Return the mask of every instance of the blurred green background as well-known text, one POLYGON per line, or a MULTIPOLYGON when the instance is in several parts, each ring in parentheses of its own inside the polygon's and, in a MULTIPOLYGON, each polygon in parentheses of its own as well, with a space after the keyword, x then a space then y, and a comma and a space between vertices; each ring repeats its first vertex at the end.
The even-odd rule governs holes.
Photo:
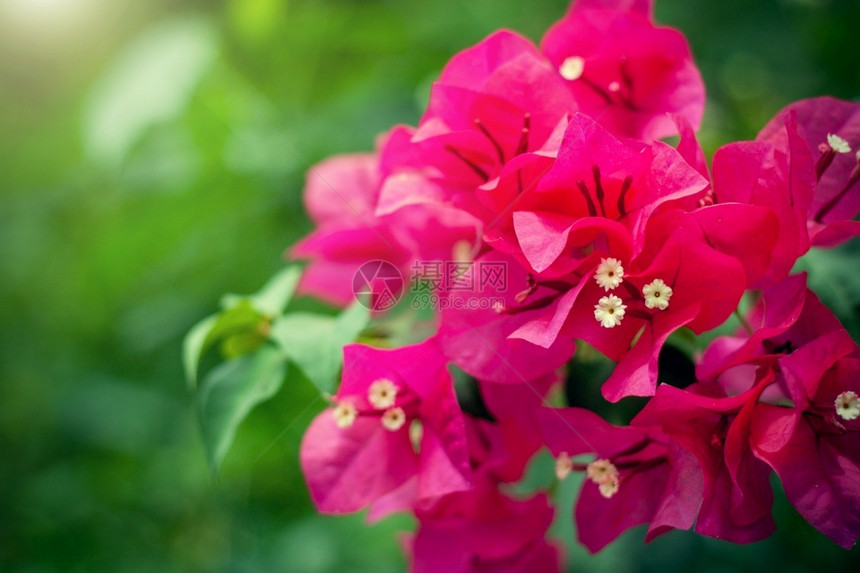
MULTIPOLYGON (((334 153, 371 149, 375 136, 397 122, 416 123, 431 81, 449 57, 500 27, 512 28, 535 40, 567 9, 564 0, 383 1, 239 0, 0 0, 0 405, 0 570, 17 572, 86 571, 400 571, 404 566, 395 535, 411 521, 401 517, 367 528, 360 517, 326 518, 313 513, 296 460, 302 432, 321 405, 311 384, 287 387, 249 416, 218 477, 210 474, 180 360, 182 336, 194 322, 214 311, 222 292, 254 292, 282 266, 282 251, 310 228, 300 206, 304 172, 312 163, 334 153)), ((658 0, 657 20, 685 31, 706 81, 710 100, 701 139, 709 153, 730 139, 751 138, 784 104, 824 93, 852 100, 860 97, 859 3, 853 0, 710 1, 658 0)), ((860 553, 842 551, 807 526, 778 494, 775 513, 779 529, 773 539, 743 548, 676 531, 645 547, 641 530, 632 531, 595 559, 571 545, 571 568, 618 571, 698 568, 703 571, 845 569, 860 553)), ((857 321, 857 284, 840 301, 844 320, 857 321)), ((575 487, 567 483, 560 495, 568 506, 575 487)))

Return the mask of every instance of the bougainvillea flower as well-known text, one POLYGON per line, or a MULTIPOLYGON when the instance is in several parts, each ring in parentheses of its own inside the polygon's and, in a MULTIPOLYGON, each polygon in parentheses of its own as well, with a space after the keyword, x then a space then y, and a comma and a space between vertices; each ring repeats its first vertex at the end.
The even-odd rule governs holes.
MULTIPOLYGON (((857 415, 860 404, 860 360, 855 346, 852 357, 841 356, 850 340, 834 332, 799 350, 791 358, 798 362, 815 361, 829 366, 820 377, 797 380, 807 391, 807 406, 802 409, 759 404, 752 424, 751 442, 756 456, 768 463, 779 475, 789 501, 809 523, 842 547, 850 549, 860 537, 860 422, 857 415)), ((785 375, 797 378, 788 367, 785 375)))
POLYGON ((495 179, 506 164, 518 156, 531 153, 554 154, 560 134, 568 118, 576 109, 572 96, 550 63, 529 41, 511 32, 501 31, 451 58, 433 87, 428 108, 414 132, 403 131, 395 143, 385 150, 382 162, 386 177, 377 212, 389 213, 408 204, 443 201, 478 216, 485 210, 475 199, 475 189, 495 179), (403 184, 403 173, 420 173, 429 183, 419 187, 403 184), (407 132, 410 137, 408 142, 403 139, 407 132))
POLYGON ((290 250, 291 257, 312 259, 302 277, 298 291, 313 294, 340 306, 348 304, 354 297, 351 280, 357 269, 368 260, 381 259, 397 264, 404 262, 405 254, 388 231, 378 225, 373 213, 379 179, 376 154, 355 154, 334 157, 323 161, 308 172, 304 196, 306 209, 317 229, 290 250))
MULTIPOLYGON (((844 329, 838 320, 806 286, 806 273, 791 276, 780 283, 763 291, 761 299, 747 314, 745 320, 753 329, 752 333, 741 330, 738 335, 718 337, 709 345, 696 369, 698 380, 718 380, 721 374, 736 366, 746 364, 764 364, 775 361, 821 336, 844 329)), ((739 391, 745 389, 749 384, 734 385, 730 376, 723 376, 719 381, 732 394, 732 387, 739 391)))
POLYGON ((299 288, 340 305, 351 301, 354 271, 374 258, 390 261, 405 275, 430 262, 445 266, 444 288, 429 287, 428 302, 440 311, 438 333, 423 343, 387 351, 356 344, 345 347, 342 385, 330 406, 313 421, 302 443, 301 460, 313 501, 323 513, 345 513, 367 508, 370 521, 400 510, 415 514, 419 530, 404 539, 413 571, 550 571, 559 569, 559 550, 544 538, 554 513, 545 494, 516 500, 503 488, 522 478, 535 452, 545 444, 555 457, 558 479, 578 470, 586 475, 574 513, 582 543, 595 553, 634 525, 647 524, 646 542, 675 527, 739 543, 758 541, 773 532, 771 476, 776 471, 790 501, 813 526, 847 549, 860 535, 860 348, 792 268, 810 246, 833 246, 860 232, 860 105, 828 98, 797 102, 779 113, 753 141, 731 143, 717 151, 711 171, 694 134, 702 116, 705 93, 687 43, 679 32, 653 24, 653 0, 579 0, 544 37, 540 49, 513 32, 501 31, 453 57, 433 86, 428 107, 416 128, 398 126, 381 139, 378 153, 335 157, 310 171, 304 201, 317 228, 291 252, 310 261, 299 288), (626 428, 613 426, 588 410, 543 408, 544 397, 574 352, 574 340, 583 340, 617 363, 602 387, 603 397, 654 396, 626 428), (697 335, 718 326, 736 309, 746 289, 764 289, 735 334, 713 340, 696 366, 697 380, 684 389, 657 384, 659 359, 667 338, 684 326, 697 335), (459 378, 455 395, 450 362, 475 379, 459 378), (656 139, 679 133, 677 149, 656 139))
POLYGON ((707 187, 708 182, 678 154, 676 150, 661 142, 650 144, 629 140, 620 140, 592 119, 582 114, 577 114, 571 120, 564 135, 555 163, 534 191, 515 206, 517 211, 548 211, 577 218, 594 217, 621 223, 630 233, 635 244, 641 245, 645 224, 650 216, 664 203, 697 194, 707 187))
POLYGON ((542 308, 533 311, 525 310, 514 315, 505 314, 504 309, 520 306, 526 292, 536 300, 546 296, 555 296, 556 292, 548 288, 530 292, 527 272, 512 259, 496 251, 489 251, 476 259, 465 275, 467 279, 477 272, 475 291, 454 291, 449 294, 450 302, 441 312, 441 320, 437 336, 440 346, 447 357, 466 372, 485 382, 521 384, 553 372, 573 356, 576 347, 571 339, 560 338, 545 346, 536 345, 528 341, 508 337, 515 329, 540 315, 542 308), (487 269, 498 269, 503 282, 487 280, 487 269), (482 304, 494 300, 492 305, 482 304))
POLYGON ((406 209, 386 217, 377 217, 375 211, 380 179, 378 154, 356 154, 333 157, 313 167, 308 171, 304 198, 307 210, 317 228, 290 250, 290 257, 311 260, 301 278, 299 291, 317 296, 338 306, 344 306, 354 300, 352 281, 357 270, 365 263, 376 260, 386 261, 398 267, 402 276, 407 276, 415 260, 446 260, 452 257, 453 246, 462 241, 472 244, 475 239, 475 223, 464 213, 439 206, 406 209))
MULTIPOLYGON (((832 330, 809 341, 802 340, 809 336, 810 316, 801 318, 785 332, 764 341, 748 367, 737 365, 721 374, 719 381, 723 388, 736 387, 756 377, 771 376, 765 388, 755 382, 760 391, 756 402, 747 401, 729 428, 729 436, 736 435, 734 442, 726 441, 726 463, 731 464, 733 456, 753 454, 777 471, 789 500, 808 522, 843 547, 850 548, 860 536, 860 478, 860 427, 855 422, 852 406, 860 404, 858 399, 860 364, 858 348, 844 330, 832 330)), ((739 355, 748 349, 741 348, 739 355)))
MULTIPOLYGON (((471 488, 472 481, 463 416, 458 406, 445 359, 430 342, 390 350, 382 350, 355 344, 344 348, 344 369, 341 387, 334 399, 334 406, 323 411, 312 423, 303 439, 300 458, 313 501, 322 513, 351 513, 381 499, 386 508, 401 508, 417 501, 471 488), (405 498, 398 501, 387 496, 405 498)), ((376 518, 386 513, 377 509, 376 518)))
POLYGON ((473 470, 479 471, 500 482, 515 482, 522 477, 529 461, 543 444, 537 427, 536 416, 549 389, 558 382, 558 376, 554 373, 526 382, 506 384, 479 382, 480 394, 492 420, 466 416, 466 427, 473 470))
POLYGON ((695 529, 701 533, 741 542, 759 540, 773 528, 768 515, 771 496, 763 461, 778 473, 791 503, 814 526, 844 547, 852 546, 860 534, 860 520, 856 518, 860 492, 858 446, 853 410, 857 389, 858 349, 842 326, 806 287, 805 275, 798 275, 764 291, 761 301, 749 311, 747 322, 757 328, 750 334, 717 338, 707 349, 697 371, 704 380, 683 391, 663 385, 636 420, 651 424, 660 423, 665 431, 697 455, 705 473, 705 501, 695 529))
POLYGON ((668 114, 681 114, 697 129, 704 110, 705 92, 701 77, 693 61, 688 44, 681 33, 673 29, 654 26, 650 18, 650 2, 605 2, 575 3, 567 16, 553 26, 542 39, 541 48, 565 80, 581 110, 599 121, 615 134, 649 141, 677 133, 675 123, 668 114))
POLYGON ((518 241, 514 225, 514 214, 517 210, 517 206, 536 189, 542 179, 549 171, 555 160, 555 155, 523 154, 516 157, 505 166, 498 177, 475 190, 475 197, 485 211, 482 215, 484 243, 494 249, 514 257, 525 268, 529 267, 518 241))
MULTIPOLYGON (((681 156, 705 178, 710 180, 710 173, 705 155, 695 135, 695 131, 686 118, 675 113, 672 117, 676 124, 679 135, 679 141, 676 149, 681 156)), ((697 203, 699 206, 703 206, 707 202, 697 203)))
POLYGON ((554 70, 536 47, 526 39, 510 31, 501 31, 493 34, 472 48, 463 51, 451 58, 434 84, 428 107, 412 140, 422 141, 432 138, 462 135, 475 143, 474 152, 486 158, 487 163, 478 163, 479 167, 487 166, 490 177, 509 159, 526 151, 539 150, 555 131, 560 121, 577 109, 554 70))
POLYGON ((786 277, 799 256, 803 255, 809 248, 809 241, 806 220, 812 198, 814 182, 814 173, 812 156, 800 137, 794 115, 785 115, 779 133, 784 149, 768 141, 738 142, 724 146, 716 152, 713 162, 713 192, 709 199, 715 203, 738 203, 761 206, 771 209, 778 219, 777 238, 767 271, 752 287, 761 288, 775 284, 786 277))
POLYGON ((659 142, 652 145, 620 141, 592 120, 578 113, 570 122, 556 161, 535 190, 518 201, 513 217, 516 240, 522 251, 520 257, 532 272, 533 287, 516 305, 507 307, 502 313, 521 321, 524 309, 534 316, 537 309, 544 308, 544 312, 512 329, 508 322, 509 338, 525 340, 547 349, 568 336, 583 339, 620 364, 603 388, 604 397, 614 401, 626 395, 652 395, 655 389, 659 351, 669 334, 684 325, 699 333, 719 325, 734 311, 746 285, 767 268, 773 238, 753 243, 744 239, 749 233, 774 230, 777 220, 767 208, 743 205, 717 205, 700 208, 692 213, 670 208, 675 201, 695 196, 707 187, 707 181, 672 148, 659 142), (610 276, 607 263, 624 272, 610 276), (554 293, 540 297, 541 286, 554 293))
POLYGON ((544 539, 554 513, 545 495, 539 494, 524 500, 513 499, 501 493, 495 483, 487 479, 480 479, 473 490, 451 494, 416 508, 415 513, 419 521, 418 531, 410 541, 412 562, 411 570, 415 573, 444 571, 470 573, 528 573, 534 571, 558 571, 560 567, 558 550, 544 539))
POLYGON ((798 153, 808 153, 815 158, 815 177, 817 181, 806 216, 811 242, 813 246, 832 246, 860 234, 860 223, 854 220, 860 209, 860 104, 836 99, 831 97, 820 97, 800 101, 789 105, 767 124, 759 134, 756 140, 773 144, 779 153, 787 155, 793 160, 798 153), (801 151, 787 137, 783 124, 789 115, 796 116, 797 132, 807 148, 801 151))
POLYGON ((664 384, 658 387, 657 392, 631 424, 658 427, 694 456, 698 462, 703 480, 703 501, 696 520, 695 532, 737 543, 749 543, 766 538, 776 529, 770 514, 773 497, 769 482, 770 468, 752 454, 748 441, 751 419, 761 392, 773 381, 773 375, 755 379, 750 390, 735 396, 727 396, 718 385, 702 383, 694 384, 684 391, 664 384))
MULTIPOLYGON (((735 432, 742 437, 734 451, 745 450, 747 440, 755 456, 769 464, 779 475, 789 500, 807 521, 843 547, 850 548, 860 535, 860 429, 853 411, 860 385, 858 374, 860 351, 839 322, 806 286, 805 276, 799 274, 764 292, 763 300, 749 312, 748 323, 761 326, 750 335, 718 338, 709 346, 698 369, 700 376, 710 377, 729 394, 742 392, 762 376, 771 375, 772 383, 762 390, 756 403, 746 405, 733 423, 730 434, 743 416, 746 428, 735 432)), ((729 461, 729 445, 727 441, 725 458, 729 461)))
POLYGON ((546 409, 539 412, 539 421, 544 441, 557 461, 557 476, 562 479, 572 470, 585 471, 588 479, 583 486, 574 510, 579 540, 594 554, 626 530, 637 525, 649 523, 646 542, 673 528, 688 529, 692 526, 702 500, 702 475, 694 457, 656 428, 613 426, 592 412, 580 408, 546 409), (595 460, 589 463, 576 462, 571 459, 582 454, 594 454, 595 460))
MULTIPOLYGON (((476 482, 490 482, 498 483, 515 482, 522 478, 528 463, 543 444, 537 426, 536 416, 547 393, 558 381, 558 376, 554 373, 525 383, 498 384, 478 382, 472 389, 480 394, 479 402, 485 407, 484 411, 471 412, 466 406, 464 418, 470 465, 476 482)), ((412 478, 398 489, 376 500, 372 505, 368 514, 369 521, 375 521, 393 512, 412 511, 417 498, 416 493, 417 479, 412 478)))

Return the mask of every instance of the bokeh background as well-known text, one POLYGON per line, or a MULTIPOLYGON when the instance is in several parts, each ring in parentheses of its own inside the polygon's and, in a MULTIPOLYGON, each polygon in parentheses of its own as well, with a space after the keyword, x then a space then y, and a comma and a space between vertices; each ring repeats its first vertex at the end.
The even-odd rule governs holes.
MULTIPOLYGON (((309 229, 300 198, 305 169, 329 154, 372 149, 374 137, 396 123, 416 123, 434 77, 450 56, 503 26, 536 40, 566 9, 566 0, 375 1, 343 0, 0 0, 0 565, 2 572, 275 571, 400 571, 405 567, 396 534, 412 524, 400 517, 367 528, 360 517, 334 518, 314 515, 296 461, 302 432, 321 405, 311 384, 285 386, 274 399, 252 411, 217 477, 209 472, 194 409, 181 369, 181 339, 192 324, 214 311, 222 292, 252 293, 282 266, 284 249, 309 229)), ((818 94, 860 99, 860 4, 854 0, 658 0, 657 20, 685 31, 709 89, 708 109, 701 137, 708 154, 731 139, 750 139, 786 103, 818 94)), ((567 540, 572 568, 596 571, 684 570, 842 570, 860 561, 860 553, 842 551, 809 527, 778 493, 775 511, 779 531, 770 540, 749 546, 735 546, 677 531, 645 546, 640 529, 630 532, 596 558, 567 540)), ((818 285, 857 336, 860 287, 843 273, 831 281, 823 270, 818 285)), ((856 270, 855 246, 834 255, 856 270)), ((568 517, 574 486, 558 491, 568 517)), ((570 539, 570 526, 560 522, 555 532, 570 539)))

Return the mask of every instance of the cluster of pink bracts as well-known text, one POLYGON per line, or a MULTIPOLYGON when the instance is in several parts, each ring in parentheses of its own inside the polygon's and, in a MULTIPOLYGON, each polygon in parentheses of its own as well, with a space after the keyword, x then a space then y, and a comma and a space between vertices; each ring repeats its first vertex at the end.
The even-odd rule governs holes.
POLYGON ((330 407, 315 418, 302 443, 301 462, 313 500, 322 513, 346 513, 368 508, 372 520, 396 511, 412 511, 418 531, 405 542, 414 571, 546 571, 559 569, 559 549, 544 537, 554 514, 547 494, 516 500, 504 486, 520 479, 535 453, 546 447, 556 459, 556 478, 586 472, 574 515, 580 541, 595 553, 633 525, 648 524, 646 541, 674 527, 744 544, 772 534, 770 473, 778 474, 790 502, 810 524, 847 549, 860 537, 860 350, 834 315, 806 287, 806 276, 789 274, 797 259, 810 249, 832 247, 860 233, 855 217, 860 207, 860 105, 826 97, 788 105, 751 141, 730 143, 718 150, 709 169, 694 136, 705 102, 704 87, 684 37, 676 30, 654 26, 650 0, 578 0, 537 46, 505 30, 454 56, 433 86, 429 105, 417 128, 397 126, 380 140, 377 153, 335 157, 320 164, 309 174, 305 200, 317 229, 293 249, 292 256, 311 260, 302 279, 302 291, 343 306, 353 300, 352 275, 363 262, 382 258, 408 274, 417 261, 446 260, 505 263, 508 291, 468 293, 504 298, 489 309, 452 305, 440 312, 437 333, 423 343, 386 350, 356 343, 345 348, 342 384, 330 407), (618 363, 601 390, 610 403, 630 395, 652 397, 627 427, 613 426, 586 409, 544 407, 544 399, 575 352, 575 340, 584 341, 618 363), (658 354, 669 336, 684 326, 699 335, 725 322, 748 291, 754 299, 739 335, 717 338, 698 359, 695 383, 684 389, 658 383, 658 354), (462 413, 448 368, 452 363, 476 379, 492 421, 462 413), (677 148, 657 139, 680 134, 677 148))

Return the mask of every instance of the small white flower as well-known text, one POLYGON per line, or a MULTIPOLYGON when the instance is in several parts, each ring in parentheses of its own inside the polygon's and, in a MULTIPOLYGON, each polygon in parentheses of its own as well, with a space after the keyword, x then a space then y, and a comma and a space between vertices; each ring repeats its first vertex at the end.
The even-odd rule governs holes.
POLYGON ((586 476, 595 483, 600 484, 611 479, 617 479, 618 475, 618 470, 608 459, 599 459, 589 463, 586 469, 586 476))
POLYGON ((606 459, 598 459, 588 465, 586 469, 586 476, 593 482, 599 486, 599 491, 602 496, 606 498, 610 498, 619 490, 619 474, 616 466, 606 459))
POLYGON ((405 424, 406 420, 405 412, 399 407, 395 407, 387 410, 382 414, 381 421, 383 427, 390 431, 397 431, 405 424))
POLYGON ((583 58, 576 56, 572 56, 565 59, 559 68, 559 73, 564 79, 572 81, 580 78, 584 71, 584 64, 585 62, 583 58))
POLYGON ((612 328, 620 324, 624 316, 627 305, 623 304, 621 299, 614 295, 609 295, 601 298, 595 306, 594 315, 596 320, 605 328, 612 328))
POLYGON ((555 474, 558 480, 564 480, 571 472, 573 468, 573 464, 571 458, 566 452, 562 452, 556 460, 555 469, 555 474))
POLYGON ((826 136, 828 145, 837 153, 849 153, 851 150, 851 148, 847 141, 837 135, 833 134, 828 134, 826 136))
POLYGON ((343 401, 337 404, 333 409, 332 413, 336 423, 339 428, 346 428, 351 426, 354 422, 358 414, 356 407, 351 402, 343 401))
POLYGON ((383 409, 388 408, 394 405, 396 398, 398 389, 392 381, 386 378, 380 378, 372 383, 368 389, 368 400, 373 407, 379 409, 383 409))
POLYGON ((656 279, 643 287, 643 294, 645 297, 645 304, 647 308, 652 309, 657 308, 664 311, 669 305, 669 300, 673 294, 673 289, 667 285, 660 279, 656 279))
POLYGON ((860 396, 856 393, 852 391, 847 391, 839 394, 835 401, 835 408, 838 415, 844 419, 849 421, 857 419, 860 414, 860 396))
POLYGON ((624 270, 620 261, 614 258, 602 258, 601 262, 595 272, 594 278, 598 285, 604 288, 606 292, 619 286, 623 280, 624 270))
POLYGON ((619 489, 619 481, 617 477, 615 477, 603 482, 599 484, 599 492, 603 497, 608 499, 612 497, 619 489))

